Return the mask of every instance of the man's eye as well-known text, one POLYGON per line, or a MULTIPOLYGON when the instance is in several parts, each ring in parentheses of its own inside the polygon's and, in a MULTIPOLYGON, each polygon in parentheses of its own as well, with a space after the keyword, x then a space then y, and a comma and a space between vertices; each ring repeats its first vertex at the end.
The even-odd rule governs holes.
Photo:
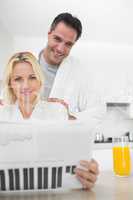
POLYGON ((66 46, 70 48, 71 48, 73 44, 69 43, 66 43, 66 46))
POLYGON ((59 42, 62 40, 58 37, 55 37, 54 39, 59 42))

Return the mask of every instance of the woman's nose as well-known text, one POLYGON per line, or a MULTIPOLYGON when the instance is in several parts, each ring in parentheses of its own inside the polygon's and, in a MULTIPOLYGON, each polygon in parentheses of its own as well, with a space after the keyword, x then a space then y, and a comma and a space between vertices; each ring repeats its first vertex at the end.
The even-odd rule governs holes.
POLYGON ((22 81, 24 82, 23 83, 22 87, 25 89, 29 88, 29 83, 27 79, 26 79, 22 81))

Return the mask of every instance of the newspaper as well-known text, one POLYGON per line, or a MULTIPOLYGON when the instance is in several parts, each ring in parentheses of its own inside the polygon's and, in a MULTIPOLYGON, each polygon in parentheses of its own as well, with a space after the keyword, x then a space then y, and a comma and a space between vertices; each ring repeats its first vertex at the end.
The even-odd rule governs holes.
POLYGON ((92 154, 92 136, 89 130, 87 125, 82 122, 76 121, 57 122, 41 121, 33 121, 29 123, 22 121, 24 122, 0 122, 0 191, 4 192, 15 191, 48 190, 56 189, 81 188, 81 183, 77 179, 74 171, 75 167, 82 167, 79 165, 79 161, 84 159, 89 160, 92 154))

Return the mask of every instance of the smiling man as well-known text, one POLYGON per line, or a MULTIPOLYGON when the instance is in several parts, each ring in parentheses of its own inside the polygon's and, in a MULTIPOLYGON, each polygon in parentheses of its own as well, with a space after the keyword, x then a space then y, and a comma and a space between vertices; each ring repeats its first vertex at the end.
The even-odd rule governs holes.
POLYGON ((53 65, 60 65, 64 58, 68 56, 71 49, 75 42, 77 38, 77 34, 76 30, 73 29, 75 28, 70 27, 66 24, 63 22, 59 22, 54 29, 52 28, 48 34, 48 41, 49 41, 46 49, 44 49, 44 57, 45 57, 47 62, 53 65))
MULTIPOLYGON (((66 102, 71 103, 71 110, 72 110, 75 111, 75 109, 73 110, 72 101, 71 99, 70 101, 70 95, 68 90, 70 90, 70 87, 65 88, 64 82, 63 80, 59 80, 62 82, 59 82, 58 77, 61 78, 60 74, 60 70, 58 70, 63 64, 70 52, 72 47, 79 38, 81 36, 82 30, 82 26, 80 20, 68 13, 62 13, 57 16, 53 21, 51 25, 50 29, 48 33, 48 41, 46 46, 40 53, 39 58, 39 62, 41 66, 42 66, 45 73, 45 86, 44 90, 45 98, 47 98, 50 96, 58 97, 64 99, 64 95, 67 96, 65 99, 66 102), (52 91, 53 85, 55 79, 55 84, 56 89, 52 91), (65 89, 65 95, 64 92, 64 87, 65 89)), ((71 66, 74 67, 74 61, 69 57, 70 58, 68 62, 70 62, 69 67, 67 65, 66 69, 65 73, 68 73, 68 76, 70 76, 71 71, 73 73, 71 66)), ((71 84, 73 77, 70 77, 71 78, 70 82, 72 88, 75 85, 71 84)), ((80 110, 80 106, 78 104, 76 109, 79 111, 80 110)), ((64 77, 65 74, 61 72, 61 73, 64 77)), ((79 72, 77 68, 77 70, 76 69, 78 75, 79 72)), ((76 102, 74 99, 74 104, 75 106, 76 102)), ((63 67, 64 71, 65 67, 63 67)), ((67 64, 67 60, 66 63, 67 64)))
MULTIPOLYGON (((39 57, 39 62, 43 69, 45 75, 44 94, 46 99, 50 97, 54 98, 54 99, 58 98, 64 100, 68 104, 70 112, 72 112, 76 118, 81 119, 86 119, 90 122, 90 126, 93 126, 93 118, 88 110, 88 87, 85 80, 81 74, 82 69, 78 62, 69 55, 71 50, 73 46, 80 37, 82 32, 82 25, 79 19, 73 16, 69 13, 61 13, 54 19, 51 25, 50 29, 48 33, 48 41, 46 47, 40 52, 39 57)), ((84 188, 89 189, 93 187, 96 181, 99 172, 97 163, 94 159, 90 161, 81 161, 80 163, 83 167, 83 169, 76 169, 75 171, 78 178, 81 182, 84 188)))

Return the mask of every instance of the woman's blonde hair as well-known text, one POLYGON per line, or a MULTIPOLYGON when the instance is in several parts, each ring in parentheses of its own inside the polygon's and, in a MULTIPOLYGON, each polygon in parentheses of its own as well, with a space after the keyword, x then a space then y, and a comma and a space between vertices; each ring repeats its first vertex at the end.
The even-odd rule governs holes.
POLYGON ((30 52, 19 52, 15 54, 10 58, 5 70, 4 77, 3 86, 3 90, 4 100, 9 104, 14 104, 16 100, 16 96, 15 96, 11 87, 10 86, 10 82, 14 66, 19 63, 23 63, 25 62, 31 64, 31 65, 36 76, 38 81, 39 81, 41 86, 40 93, 38 94, 38 98, 41 94, 41 92, 43 88, 44 82, 44 75, 38 62, 35 56, 30 52))

